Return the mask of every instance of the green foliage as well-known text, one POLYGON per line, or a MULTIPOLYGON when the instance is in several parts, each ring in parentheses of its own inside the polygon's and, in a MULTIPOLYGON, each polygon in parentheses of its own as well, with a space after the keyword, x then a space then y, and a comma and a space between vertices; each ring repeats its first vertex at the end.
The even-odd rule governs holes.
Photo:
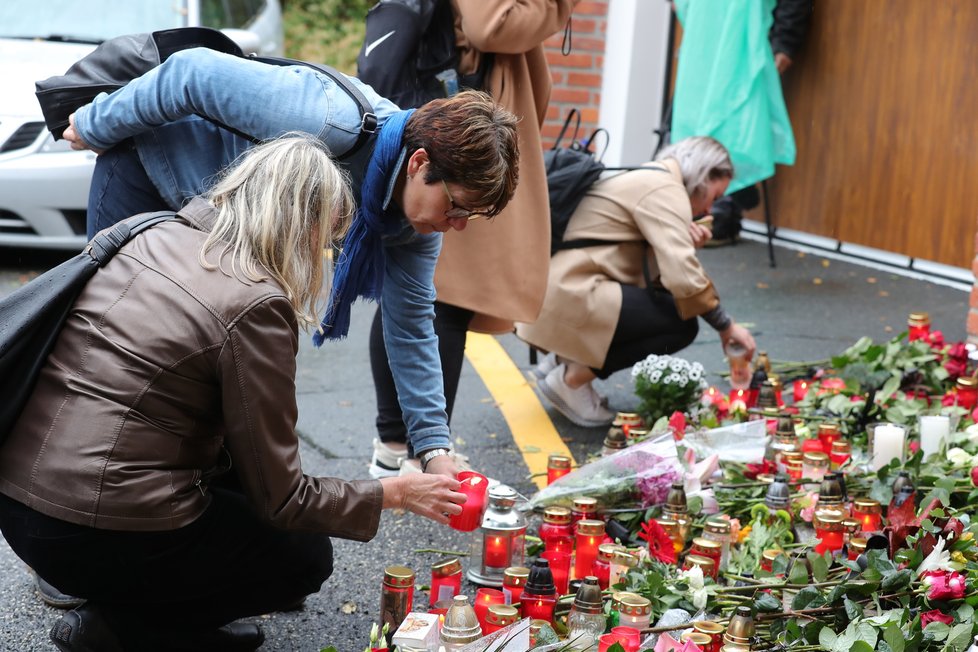
POLYGON ((286 3, 283 14, 286 36, 286 55, 293 58, 328 64, 347 74, 356 74, 356 58, 364 38, 364 22, 367 11, 375 4, 376 0, 293 0, 286 3))

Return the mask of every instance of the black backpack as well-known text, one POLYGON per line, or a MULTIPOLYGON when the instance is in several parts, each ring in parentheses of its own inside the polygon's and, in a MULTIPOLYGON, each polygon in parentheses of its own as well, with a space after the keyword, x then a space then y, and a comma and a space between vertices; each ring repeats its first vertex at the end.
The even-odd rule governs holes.
POLYGON ((357 61, 359 79, 372 86, 377 93, 389 99, 402 108, 418 107, 433 99, 452 96, 461 89, 483 89, 494 58, 491 53, 483 53, 479 69, 468 75, 458 74, 459 55, 456 46, 454 25, 455 21, 450 0, 381 0, 367 12, 365 37, 357 61))

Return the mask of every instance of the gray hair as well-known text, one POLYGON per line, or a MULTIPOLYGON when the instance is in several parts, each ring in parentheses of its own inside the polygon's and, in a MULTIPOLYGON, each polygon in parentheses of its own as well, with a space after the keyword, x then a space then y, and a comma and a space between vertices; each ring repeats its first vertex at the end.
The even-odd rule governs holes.
POLYGON ((659 161, 669 158, 675 159, 678 163, 688 195, 692 197, 705 192, 707 183, 720 178, 732 178, 734 170, 728 150, 717 140, 708 136, 696 136, 687 138, 663 148, 654 159, 659 161))
POLYGON ((324 273, 324 249, 335 247, 348 228, 354 205, 346 174, 333 162, 325 145, 310 134, 292 132, 249 149, 230 166, 212 189, 203 196, 217 209, 217 219, 198 256, 201 265, 211 270, 219 267, 204 260, 208 251, 221 245, 220 270, 245 282, 257 282, 270 277, 277 282, 292 304, 298 321, 305 326, 316 324, 324 273), (230 259, 230 272, 224 269, 224 258, 230 259))

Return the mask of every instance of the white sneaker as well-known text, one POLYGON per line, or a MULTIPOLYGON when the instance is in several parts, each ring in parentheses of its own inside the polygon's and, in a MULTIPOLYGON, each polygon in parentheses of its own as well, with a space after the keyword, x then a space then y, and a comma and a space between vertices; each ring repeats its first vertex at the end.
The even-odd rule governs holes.
POLYGON ((556 354, 552 352, 545 355, 542 360, 530 371, 537 380, 543 380, 558 364, 556 354))
POLYGON ((373 439, 373 445, 374 449, 371 462, 368 468, 369 475, 375 479, 379 479, 387 477, 394 477, 399 475, 402 461, 406 456, 406 453, 400 452, 377 439, 373 439))
POLYGON ((543 379, 538 382, 538 387, 543 394, 553 405, 560 412, 575 424, 586 427, 597 427, 610 425, 616 414, 608 409, 602 404, 601 398, 593 388, 591 383, 587 383, 576 389, 570 387, 564 382, 565 364, 559 364, 543 379))

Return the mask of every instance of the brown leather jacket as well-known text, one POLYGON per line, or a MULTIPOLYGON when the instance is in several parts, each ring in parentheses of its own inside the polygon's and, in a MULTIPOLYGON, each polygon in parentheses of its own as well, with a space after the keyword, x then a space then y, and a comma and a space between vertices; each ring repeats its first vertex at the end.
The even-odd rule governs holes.
POLYGON ((300 467, 296 422, 295 380, 298 333, 294 312, 278 284, 271 280, 247 284, 220 270, 205 270, 196 259, 214 217, 211 206, 198 198, 180 212, 180 218, 156 226, 132 240, 90 281, 80 296, 18 422, 0 449, 0 492, 54 518, 98 528, 134 531, 169 530, 185 526, 201 515, 209 500, 206 480, 230 462, 258 515, 277 527, 317 531, 356 540, 369 540, 377 532, 384 494, 379 481, 350 481, 305 476, 300 467))

